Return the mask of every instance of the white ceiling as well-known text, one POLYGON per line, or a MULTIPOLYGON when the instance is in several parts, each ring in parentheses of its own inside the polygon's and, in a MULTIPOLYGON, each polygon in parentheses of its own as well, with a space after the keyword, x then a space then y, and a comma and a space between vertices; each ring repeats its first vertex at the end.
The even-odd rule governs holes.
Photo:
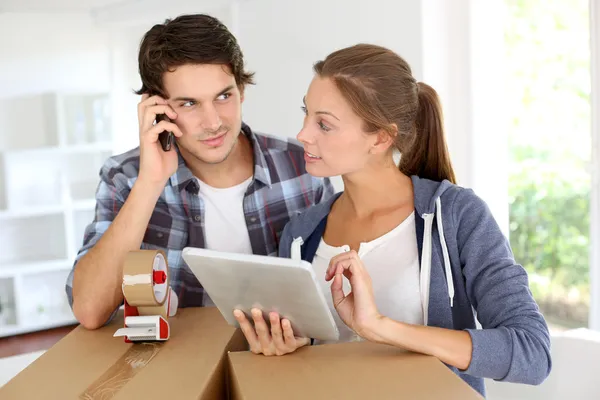
POLYGON ((0 0, 0 12, 59 12, 88 12, 98 8, 114 5, 117 3, 129 3, 133 0, 0 0))

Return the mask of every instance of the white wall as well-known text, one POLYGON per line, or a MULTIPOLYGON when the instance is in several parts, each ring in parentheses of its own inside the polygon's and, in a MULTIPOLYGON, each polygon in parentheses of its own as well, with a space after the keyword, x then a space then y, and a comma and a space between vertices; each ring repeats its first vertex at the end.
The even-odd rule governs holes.
POLYGON ((122 27, 117 30, 111 30, 110 37, 111 81, 111 91, 112 125, 114 141, 114 149, 117 154, 122 153, 139 145, 138 132, 137 105, 141 97, 134 94, 134 90, 138 90, 141 86, 137 65, 137 55, 139 44, 144 33, 150 27, 146 26, 140 27, 122 27))
MULTIPOLYGON (((0 151, 36 145, 57 145, 56 132, 48 133, 44 130, 55 130, 47 121, 43 111, 48 103, 44 101, 49 97, 34 99, 33 95, 45 92, 109 91, 110 77, 109 45, 107 32, 93 27, 91 16, 86 13, 62 14, 0 13, 0 122, 0 151), (48 136, 55 139, 47 140, 48 136)), ((0 209, 4 206, 3 158, 0 153, 0 209)))
POLYGON ((309 0, 298 2, 257 0, 241 3, 239 7, 238 36, 250 69, 256 72, 257 86, 249 88, 244 111, 245 120, 259 130, 295 137, 302 125, 303 115, 300 109, 303 97, 313 76, 312 65, 336 49, 362 42, 384 45, 399 53, 410 63, 416 76, 420 79, 422 75, 420 3, 415 0, 354 2, 350 4, 344 0, 331 0, 327 1, 309 0))
POLYGON ((436 89, 441 98, 444 111, 445 124, 449 148, 457 177, 462 184, 470 185, 473 181, 471 163, 470 118, 469 111, 471 107, 470 90, 471 85, 469 63, 470 56, 469 37, 469 18, 468 11, 464 9, 465 0, 457 0, 450 2, 443 0, 422 0, 423 16, 423 35, 424 81, 436 89), (455 7, 456 3, 461 3, 462 7, 455 7))
POLYGON ((36 14, 0 13, 0 99, 48 91, 64 91, 84 89, 95 90, 109 90, 109 62, 108 53, 109 45, 107 32, 94 28, 89 14, 82 13, 70 14, 36 14))
POLYGON ((423 79, 437 90, 443 104, 448 145, 459 184, 473 189, 486 201, 504 233, 508 236, 508 170, 507 130, 504 125, 503 74, 502 60, 504 55, 503 42, 503 30, 504 0, 487 0, 483 2, 475 0, 421 0, 423 12, 423 79))
MULTIPOLYGON (((255 0, 241 3, 237 12, 237 34, 248 64, 249 69, 256 72, 256 85, 249 88, 244 106, 244 119, 256 130, 292 137, 296 136, 302 126, 303 115, 300 109, 302 100, 313 76, 312 65, 322 59, 334 50, 361 42, 373 43, 388 47, 400 54, 410 64, 417 79, 422 79, 421 12, 419 1, 412 0, 353 2, 342 0, 289 2, 266 0, 255 0)), ((343 188, 340 178, 334 178, 334 184, 339 191, 343 188)))

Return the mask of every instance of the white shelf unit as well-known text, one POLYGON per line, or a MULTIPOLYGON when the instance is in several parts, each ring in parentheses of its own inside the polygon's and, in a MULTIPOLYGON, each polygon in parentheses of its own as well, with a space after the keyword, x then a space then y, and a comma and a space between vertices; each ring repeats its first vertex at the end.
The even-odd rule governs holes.
POLYGON ((44 93, 0 100, 0 117, 4 126, 0 127, 0 337, 4 337, 76 323, 66 298, 65 283, 78 249, 82 244, 85 228, 93 219, 95 211, 95 193, 99 180, 99 171, 105 160, 112 155, 112 135, 110 131, 110 98, 108 93, 44 93))

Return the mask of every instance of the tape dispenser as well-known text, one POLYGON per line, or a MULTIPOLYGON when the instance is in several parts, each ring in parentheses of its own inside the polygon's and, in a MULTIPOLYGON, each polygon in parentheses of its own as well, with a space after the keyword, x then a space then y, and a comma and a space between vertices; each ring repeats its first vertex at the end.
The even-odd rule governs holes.
POLYGON ((124 336, 125 342, 166 341, 170 336, 170 327, 168 319, 176 314, 178 303, 178 297, 171 287, 168 272, 168 265, 165 253, 161 250, 140 250, 128 252, 123 267, 123 276, 122 287, 124 298, 124 328, 120 328, 115 332, 114 337, 124 336))

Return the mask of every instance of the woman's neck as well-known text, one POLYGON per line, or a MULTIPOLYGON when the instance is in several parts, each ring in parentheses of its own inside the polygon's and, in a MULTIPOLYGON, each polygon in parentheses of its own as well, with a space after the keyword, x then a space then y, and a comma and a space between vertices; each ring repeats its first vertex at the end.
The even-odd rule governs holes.
POLYGON ((401 173, 393 163, 389 166, 370 168, 347 176, 343 176, 344 192, 336 203, 340 211, 347 217, 360 220, 387 214, 398 208, 414 204, 413 188, 411 178, 401 173))

